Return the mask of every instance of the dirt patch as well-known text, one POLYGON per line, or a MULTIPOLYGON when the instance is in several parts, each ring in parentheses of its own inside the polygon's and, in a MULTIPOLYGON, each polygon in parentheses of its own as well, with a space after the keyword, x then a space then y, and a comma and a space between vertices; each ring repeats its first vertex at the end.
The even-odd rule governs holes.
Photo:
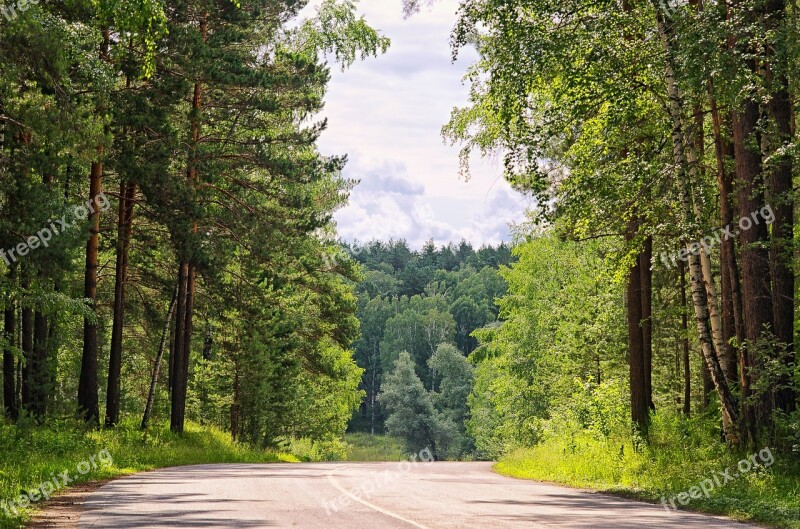
POLYGON ((98 489, 113 480, 109 479, 86 482, 72 487, 42 504, 40 509, 34 514, 32 520, 24 527, 31 528, 39 528, 76 529, 80 517, 83 512, 83 505, 89 496, 98 489))

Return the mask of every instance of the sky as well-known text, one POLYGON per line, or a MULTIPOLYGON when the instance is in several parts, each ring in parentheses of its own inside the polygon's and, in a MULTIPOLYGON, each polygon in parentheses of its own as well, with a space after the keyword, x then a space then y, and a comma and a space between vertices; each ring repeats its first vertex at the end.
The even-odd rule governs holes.
MULTIPOLYGON (((459 146, 445 144, 440 132, 454 107, 467 105, 469 89, 461 80, 477 54, 470 50, 454 65, 451 60, 450 33, 456 21, 457 0, 440 0, 409 19, 404 19, 400 0, 360 0, 359 10, 371 25, 393 41, 387 54, 358 62, 345 72, 331 64, 332 77, 323 114, 328 120, 328 129, 319 140, 320 150, 327 155, 348 154, 349 160, 344 176, 361 182, 352 192, 349 205, 335 214, 339 235, 348 242, 396 239, 406 239, 413 248, 419 248, 431 238, 439 245, 466 239, 476 247, 510 240, 509 223, 524 220, 526 199, 511 189, 503 178, 501 158, 474 161, 470 181, 459 178, 459 146)), ((306 15, 312 12, 318 1, 306 8, 306 15)))

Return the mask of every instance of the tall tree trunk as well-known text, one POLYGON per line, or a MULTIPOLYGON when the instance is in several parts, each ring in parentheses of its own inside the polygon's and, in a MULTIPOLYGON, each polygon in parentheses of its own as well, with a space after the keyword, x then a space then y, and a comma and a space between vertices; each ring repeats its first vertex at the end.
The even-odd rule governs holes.
MULTIPOLYGON (((726 350, 720 305, 709 252, 704 246, 699 255, 706 292, 708 306, 709 322, 715 349, 719 357, 720 363, 729 385, 736 384, 735 367, 735 360, 725 354, 726 350)), ((694 121, 693 128, 695 129, 693 134, 687 134, 685 148, 687 167, 690 183, 705 181, 705 173, 702 164, 705 149, 704 128, 702 109, 696 106, 693 111, 694 121)), ((691 197, 695 217, 698 221, 703 218, 699 199, 694 192, 695 186, 691 186, 692 190, 691 197)))
MULTIPOLYGON (((745 339, 740 354, 740 369, 751 377, 753 368, 762 363, 756 356, 763 332, 773 329, 773 310, 770 283, 770 270, 767 227, 763 220, 756 226, 754 221, 749 229, 742 229, 739 234, 741 248, 743 308, 745 339)), ((739 214, 742 219, 747 218, 752 220, 751 213, 760 211, 765 205, 763 179, 760 154, 756 148, 758 135, 757 126, 759 118, 758 107, 754 101, 746 101, 740 111, 734 113, 733 129, 739 196, 739 214)), ((755 419, 756 423, 747 425, 751 444, 756 444, 755 433, 759 421, 766 421, 771 407, 767 398, 762 398, 755 419)))
MULTIPOLYGON (((78 413, 88 424, 99 425, 100 418, 98 390, 98 327, 96 319, 84 318, 84 326, 83 347, 78 392, 78 413)), ((100 221, 100 206, 98 198, 102 191, 104 147, 97 146, 97 160, 91 164, 89 202, 91 206, 88 217, 90 228, 90 236, 86 248, 86 260, 84 288, 84 298, 88 301, 95 316, 97 315, 97 279, 100 221)), ((110 35, 109 28, 102 30, 103 39, 100 50, 100 58, 104 61, 109 61, 110 35)))
POLYGON ((642 325, 642 343, 645 383, 645 392, 648 408, 655 411, 655 405, 653 400, 652 379, 652 354, 653 350, 652 339, 652 264, 653 242, 652 237, 647 237, 644 242, 644 247, 643 251, 640 255, 640 270, 641 278, 640 283, 641 289, 642 325))
MULTIPOLYGON (((22 357, 21 390, 21 408, 26 411, 30 412, 33 404, 32 385, 32 376, 34 352, 34 342, 33 338, 34 328, 34 313, 33 309, 24 306, 21 310, 21 346, 23 358, 22 357)), ((23 290, 27 292, 30 284, 28 279, 23 280, 23 290)))
MULTIPOLYGON (((793 267, 794 216, 793 212, 794 204, 792 181, 793 162, 790 154, 779 153, 792 142, 792 102, 789 92, 785 61, 773 46, 767 46, 768 57, 785 64, 776 64, 768 70, 772 96, 766 108, 771 122, 768 145, 770 155, 776 157, 769 169, 769 196, 774 215, 770 253, 774 331, 775 336, 780 344, 785 344, 784 364, 790 371, 794 364, 794 307, 795 283, 793 267)), ((787 374, 778 381, 780 387, 775 396, 775 403, 778 409, 788 413, 795 410, 797 397, 792 388, 792 376, 787 374)), ((767 0, 765 4, 765 20, 769 30, 780 32, 785 22, 786 0, 767 0)))
POLYGON ((16 312, 13 299, 9 296, 6 302, 4 313, 4 337, 6 341, 6 345, 3 351, 3 383, 4 405, 4 416, 14 421, 18 418, 17 397, 15 375, 15 356, 11 348, 16 344, 16 312))
POLYGON ((231 431, 232 439, 235 441, 242 437, 240 415, 241 406, 240 395, 240 387, 239 366, 235 359, 234 362, 233 400, 231 407, 231 431))
MULTIPOLYGON (((649 416, 649 401, 648 397, 643 332, 643 317, 642 302, 643 298, 642 279, 645 274, 641 271, 643 259, 638 255, 635 263, 629 272, 627 290, 628 355, 631 405, 631 413, 633 424, 639 433, 646 437, 648 428, 649 416)), ((634 218, 629 221, 627 231, 627 240, 632 243, 638 235, 640 224, 638 218, 634 218)))
POLYGON ((179 417, 180 423, 180 431, 183 431, 183 425, 185 418, 185 411, 186 399, 188 388, 188 381, 190 358, 191 345, 193 333, 193 315, 196 286, 196 269, 193 264, 189 264, 187 271, 187 280, 185 310, 185 319, 183 329, 184 336, 183 340, 182 363, 182 372, 179 374, 183 382, 180 399, 182 403, 179 417))
MULTIPOLYGON (((741 344, 744 339, 740 278, 736 256, 736 240, 729 236, 724 236, 721 242, 720 253, 722 315, 722 331, 725 348, 724 354, 728 368, 726 374, 730 380, 739 381, 737 351, 732 341, 741 344)), ((733 180, 727 166, 727 159, 733 159, 733 145, 723 137, 723 124, 713 92, 713 84, 709 81, 709 96, 714 134, 715 155, 717 164, 717 185, 720 197, 720 219, 723 226, 734 229, 733 194, 733 180)), ((726 121, 729 128, 731 119, 728 115, 726 121)))
MULTIPOLYGON (((761 152, 761 134, 759 128, 760 115, 757 94, 753 92, 734 109, 732 116, 733 143, 736 162, 736 184, 738 191, 740 226, 739 240, 741 249, 742 299, 745 340, 740 348, 740 369, 752 378, 754 368, 758 369, 763 363, 758 351, 762 343, 763 333, 774 331, 769 255, 769 233, 765 221, 756 216, 765 206, 765 191, 761 152)), ((771 413, 771 399, 766 393, 759 398, 760 403, 753 422, 748 421, 746 425, 749 445, 755 445, 758 422, 766 424, 771 413)), ((730 41, 731 50, 746 58, 745 66, 753 74, 758 74, 755 58, 758 52, 752 49, 750 40, 747 36, 738 39, 733 36, 730 41)), ((741 24, 747 25, 755 23, 757 14, 747 5, 736 4, 729 7, 729 19, 741 19, 741 24)))
POLYGON ((186 316, 187 284, 188 271, 189 265, 185 262, 181 262, 179 266, 178 279, 178 294, 176 311, 172 365, 173 373, 173 382, 171 400, 171 429, 175 432, 182 432, 184 424, 185 401, 187 381, 183 377, 184 350, 183 341, 185 337, 184 328, 186 316))
MULTIPOLYGON (((744 313, 741 286, 741 276, 737 260, 736 239, 726 235, 722 240, 720 255, 723 301, 723 334, 725 341, 725 354, 731 358, 736 357, 736 369, 741 394, 742 430, 746 442, 751 442, 755 437, 755 410, 750 402, 751 388, 750 365, 745 345, 744 313), (734 338, 739 351, 730 343, 734 338)), ((733 144, 724 138, 723 118, 719 112, 715 98, 711 96, 710 102, 715 142, 715 155, 717 163, 717 184, 720 196, 720 217, 722 224, 735 232, 738 228, 734 216, 733 200, 734 196, 734 181, 732 172, 728 170, 727 159, 735 160, 735 149, 733 144)), ((726 114, 725 121, 732 131, 733 117, 726 114)), ((713 83, 709 82, 709 93, 713 95, 713 83)))
MULTIPOLYGON (((98 389, 98 352, 97 321, 89 318, 84 318, 84 339, 78 393, 78 400, 79 416, 89 423, 98 424, 100 419, 98 389)), ((102 192, 103 163, 98 161, 91 164, 90 185, 90 201, 92 207, 89 212, 90 236, 86 248, 86 263, 84 289, 84 296, 89 302, 92 310, 96 316, 98 255, 100 224, 100 206, 98 197, 102 192)), ((103 150, 98 148, 98 159, 102 158, 103 150)))
POLYGON ((688 417, 691 413, 691 378, 690 355, 690 346, 688 332, 688 316, 687 293, 686 274, 684 262, 680 260, 679 264, 681 307, 681 342, 683 354, 684 382, 684 392, 683 413, 688 417))
MULTIPOLYGON (((181 332, 181 347, 177 347, 178 331, 176 326, 176 339, 174 371, 174 384, 172 402, 172 408, 171 429, 176 432, 183 432, 185 419, 185 410, 188 380, 190 353, 193 330, 193 315, 196 284, 196 266, 193 256, 181 264, 185 269, 186 286, 185 291, 184 314, 181 332)), ((187 179, 190 185, 194 185, 198 178, 197 157, 197 152, 200 141, 200 116, 203 106, 203 85, 200 80, 196 80, 194 85, 191 117, 191 143, 188 155, 187 174, 187 179)), ((202 16, 200 23, 200 31, 203 42, 207 42, 208 34, 208 12, 202 16)), ((193 235, 197 236, 198 228, 196 221, 192 227, 193 235)))
MULTIPOLYGON (((719 396, 723 415, 726 439, 733 444, 739 444, 738 429, 732 425, 738 425, 739 418, 736 403, 720 363, 709 328, 708 321, 709 315, 707 293, 700 257, 691 253, 689 259, 692 299, 695 311, 696 323, 704 358, 719 396)), ((674 74, 672 42, 672 29, 668 25, 663 11, 664 7, 658 0, 654 0, 653 4, 656 11, 659 33, 667 56, 666 67, 666 77, 672 126, 673 156, 676 168, 683 219, 686 226, 696 226, 696 221, 692 204, 688 177, 689 166, 686 159, 683 120, 683 97, 677 85, 674 74)), ((690 235, 700 237, 696 232, 690 235)))
POLYGON ((40 419, 46 415, 46 409, 49 392, 48 389, 50 383, 48 375, 48 319, 42 312, 36 311, 34 315, 34 351, 31 369, 31 411, 33 415, 40 419))
POLYGON ((128 259, 135 204, 136 185, 132 183, 120 182, 120 199, 118 215, 118 225, 116 253, 115 287, 112 335, 110 351, 107 390, 106 415, 105 423, 107 427, 113 427, 119 422, 120 414, 122 348, 125 310, 125 298, 127 282, 128 259))
POLYGON ((178 288, 176 287, 173 292, 171 300, 163 329, 158 352, 154 364, 146 405, 141 424, 141 429, 145 430, 148 428, 154 402, 158 378, 159 376, 160 366, 164 353, 165 346, 168 338, 171 324, 178 296, 178 288))

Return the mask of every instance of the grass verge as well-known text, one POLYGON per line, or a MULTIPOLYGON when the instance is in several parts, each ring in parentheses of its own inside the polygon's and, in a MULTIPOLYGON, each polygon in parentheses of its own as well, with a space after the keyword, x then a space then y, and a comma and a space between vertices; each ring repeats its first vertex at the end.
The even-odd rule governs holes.
POLYGON ((346 460, 357 462, 389 462, 402 461, 408 459, 408 455, 405 450, 403 443, 399 440, 390 436, 380 435, 372 435, 365 433, 350 433, 345 435, 345 441, 347 444, 346 460))
POLYGON ((293 456, 256 450, 232 442, 228 433, 187 422, 185 433, 181 436, 171 433, 167 424, 156 424, 145 434, 133 423, 125 423, 112 430, 88 431, 72 421, 40 427, 0 425, 0 527, 11 529, 22 528, 41 499, 42 491, 56 493, 65 489, 65 478, 71 478, 70 486, 89 481, 107 479, 158 468, 195 464, 228 463, 265 463, 298 461, 293 456), (30 506, 25 505, 25 498, 40 498, 30 506))
MULTIPOLYGON (((790 455, 781 455, 770 450, 774 462, 770 465, 764 464, 747 472, 740 472, 737 464, 755 454, 731 454, 720 442, 708 446, 688 446, 678 443, 663 444, 657 438, 646 448, 636 451, 630 442, 599 441, 590 437, 574 436, 568 439, 552 440, 533 448, 520 449, 506 455, 495 467, 501 475, 557 483, 573 487, 589 489, 667 505, 670 511, 672 503, 678 508, 728 516, 743 521, 752 521, 783 528, 800 529, 800 463, 790 455), (714 488, 706 494, 701 487, 709 488, 709 478, 714 488), (732 479, 725 479, 725 470, 732 479)), ((763 462, 758 454, 755 461, 763 462)))

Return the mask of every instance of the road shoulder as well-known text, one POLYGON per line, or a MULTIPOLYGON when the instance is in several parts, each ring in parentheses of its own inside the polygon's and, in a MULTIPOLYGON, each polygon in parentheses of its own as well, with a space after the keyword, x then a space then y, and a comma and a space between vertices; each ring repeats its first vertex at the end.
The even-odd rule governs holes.
POLYGON ((24 527, 34 529, 76 529, 81 515, 84 511, 83 507, 89 496, 100 488, 115 479, 105 479, 86 482, 69 488, 62 493, 39 505, 38 509, 33 513, 30 521, 24 527))

